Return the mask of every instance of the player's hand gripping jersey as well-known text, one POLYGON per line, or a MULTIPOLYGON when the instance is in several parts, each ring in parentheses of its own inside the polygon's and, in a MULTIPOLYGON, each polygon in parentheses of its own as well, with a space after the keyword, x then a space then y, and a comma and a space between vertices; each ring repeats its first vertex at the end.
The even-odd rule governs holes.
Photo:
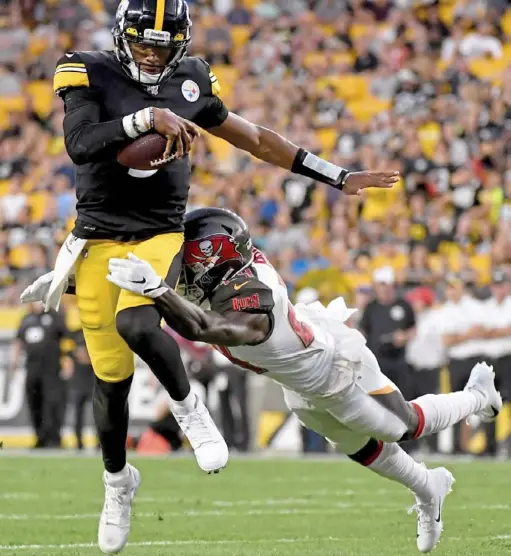
POLYGON ((54 79, 54 89, 65 101, 64 131, 67 150, 76 165, 77 179, 77 220, 74 235, 81 238, 116 239, 124 240, 141 239, 163 233, 181 231, 188 193, 190 174, 190 163, 188 155, 156 171, 129 170, 116 161, 117 152, 130 140, 123 127, 123 117, 148 107, 169 108, 178 115, 206 129, 218 126, 228 117, 228 111, 218 96, 219 88, 217 79, 203 60, 192 57, 183 58, 174 73, 158 86, 148 86, 137 82, 125 72, 113 51, 67 53, 58 61, 54 79))
POLYGON ((309 398, 326 398, 338 395, 355 381, 356 363, 361 361, 365 340, 361 334, 343 324, 348 315, 342 311, 326 310, 320 303, 310 306, 293 306, 289 299, 286 287, 277 272, 259 251, 254 250, 254 263, 244 272, 228 283, 220 285, 211 301, 211 309, 222 314, 233 312, 267 313, 271 317, 272 326, 269 334, 264 342, 254 346, 217 347, 226 357, 239 366, 258 373, 264 373, 286 388, 309 398))

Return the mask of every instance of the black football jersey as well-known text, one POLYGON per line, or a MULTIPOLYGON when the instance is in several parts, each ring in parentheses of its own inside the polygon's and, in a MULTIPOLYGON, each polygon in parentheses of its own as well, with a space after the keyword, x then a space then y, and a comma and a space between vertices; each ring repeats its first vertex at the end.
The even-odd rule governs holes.
POLYGON ((71 157, 76 163, 77 219, 74 234, 82 238, 100 238, 124 241, 148 238, 158 234, 183 230, 183 218, 187 201, 191 171, 189 157, 174 161, 158 171, 140 171, 127 168, 119 164, 116 159, 119 150, 130 141, 122 126, 122 117, 148 107, 166 108, 206 129, 221 125, 228 116, 228 111, 218 96, 219 84, 206 62, 198 58, 184 57, 174 74, 158 88, 140 85, 123 71, 114 53, 109 51, 68 53, 58 61, 54 79, 54 90, 65 100, 66 116, 64 123, 66 146, 71 157))

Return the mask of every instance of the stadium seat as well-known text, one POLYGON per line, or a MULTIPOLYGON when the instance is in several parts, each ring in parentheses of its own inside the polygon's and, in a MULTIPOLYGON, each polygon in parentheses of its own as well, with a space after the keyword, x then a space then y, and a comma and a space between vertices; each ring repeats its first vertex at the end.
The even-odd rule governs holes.
POLYGON ((368 122, 377 115, 390 109, 391 103, 383 100, 372 97, 368 97, 361 100, 353 100, 346 105, 348 109, 359 122, 368 122))
POLYGON ((207 135, 208 143, 209 147, 213 153, 215 157, 217 157, 220 162, 225 162, 232 158, 233 154, 234 147, 222 139, 209 134, 207 135))
POLYGON ((237 69, 230 66, 224 65, 216 65, 212 67, 212 70, 217 77, 219 83, 221 87, 221 96, 223 97, 227 96, 231 92, 234 85, 238 77, 238 73, 237 69))
POLYGON ((9 264, 13 267, 20 269, 29 267, 31 263, 31 255, 29 246, 25 244, 20 244, 11 249, 9 253, 9 264))
POLYGON ((333 63, 338 64, 345 64, 350 66, 351 67, 355 61, 355 57, 353 53, 349 52, 340 52, 342 53, 335 54, 332 59, 333 63))
POLYGON ((26 312, 26 306, 12 307, 7 307, 3 306, 0 312, 0 330, 16 330, 26 312))
POLYGON ((31 220, 36 223, 44 220, 47 211, 48 205, 48 195, 46 191, 36 191, 29 196, 29 204, 31 211, 31 220))
POLYGON ((511 36, 511 8, 507 10, 505 14, 502 18, 500 22, 504 35, 508 37, 511 36))
POLYGON ((469 66, 472 73, 481 79, 486 80, 491 80, 499 77, 506 68, 509 62, 503 57, 498 59, 489 59, 483 58, 471 60, 469 66))
POLYGON ((478 281, 481 285, 485 285, 490 283, 491 279, 491 258, 489 254, 478 254, 470 257, 469 262, 471 266, 477 273, 478 277, 478 281))
POLYGON ((440 18, 447 27, 449 27, 453 24, 454 16, 455 4, 444 4, 439 7, 439 14, 440 18))
POLYGON ((368 97, 370 93, 368 83, 365 77, 357 75, 343 75, 341 76, 336 76, 321 78, 317 81, 317 87, 319 91, 327 85, 333 86, 336 90, 337 95, 345 101, 358 100, 368 97))
POLYGON ((430 254, 428 257, 428 264, 430 268, 433 272, 441 272, 444 268, 444 258, 442 255, 434 253, 435 254, 430 254))
POLYGON ((372 27, 365 24, 352 24, 349 32, 351 40, 355 40, 362 37, 367 35, 372 31, 372 27))
POLYGON ((35 112, 43 119, 49 115, 52 109, 54 94, 51 82, 45 81, 34 81, 27 84, 26 89, 31 98, 35 112))
POLYGON ((317 135, 322 147, 322 149, 328 153, 332 151, 335 145, 338 135, 336 128, 325 128, 317 131, 317 135))
POLYGON ((440 125, 436 122, 429 122, 422 126, 418 130, 418 137, 423 150, 425 155, 429 158, 433 156, 436 146, 441 138, 442 136, 442 131, 440 125))
POLYGON ((240 48, 245 45, 249 38, 251 33, 251 29, 249 26, 240 25, 231 27, 231 35, 234 48, 240 48))
POLYGON ((0 180, 0 197, 1 197, 8 193, 9 187, 9 180, 0 180))
POLYGON ((96 13, 103 12, 104 10, 104 4, 102 0, 82 0, 83 4, 84 4, 89 8, 91 12, 96 13))

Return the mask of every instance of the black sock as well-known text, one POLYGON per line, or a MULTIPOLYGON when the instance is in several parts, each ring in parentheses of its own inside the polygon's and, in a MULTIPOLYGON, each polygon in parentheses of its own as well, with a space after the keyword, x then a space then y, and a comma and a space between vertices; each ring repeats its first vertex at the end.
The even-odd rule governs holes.
POLYGON ((160 327, 161 318, 155 306, 141 306, 123 310, 117 316, 116 323, 118 332, 130 347, 149 367, 173 400, 178 401, 184 400, 190 392, 190 384, 181 358, 179 346, 176 341, 160 327))
POLYGON ((126 464, 126 446, 129 416, 128 405, 128 397, 133 378, 133 376, 119 383, 108 383, 95 376, 93 399, 93 411, 99 442, 101 446, 105 470, 111 473, 116 473, 122 470, 126 464))
POLYGON ((373 438, 370 438, 367 444, 356 453, 348 456, 349 458, 363 466, 367 467, 373 463, 378 457, 381 453, 384 443, 373 438))

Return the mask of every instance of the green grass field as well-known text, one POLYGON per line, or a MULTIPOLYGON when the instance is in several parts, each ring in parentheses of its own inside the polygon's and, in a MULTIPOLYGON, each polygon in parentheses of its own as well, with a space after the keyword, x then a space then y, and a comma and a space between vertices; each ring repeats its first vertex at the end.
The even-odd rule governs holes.
MULTIPOLYGON (((192 459, 136 459, 131 460, 142 472, 142 485, 134 506, 130 544, 123 555, 235 556, 360 556, 364 555, 403 556, 417 553, 415 542, 415 514, 407 516, 406 509, 414 503, 412 495, 400 486, 380 478, 348 461, 330 460, 233 460, 220 475, 203 476, 192 459)), ((103 494, 100 460, 94 458, 10 457, 0 457, 0 556, 82 556, 100 553, 94 543, 103 494)), ((445 533, 435 555, 477 556, 510 554, 511 548, 511 464, 477 461, 447 465, 457 479, 454 492, 448 497, 444 513, 445 533)))

